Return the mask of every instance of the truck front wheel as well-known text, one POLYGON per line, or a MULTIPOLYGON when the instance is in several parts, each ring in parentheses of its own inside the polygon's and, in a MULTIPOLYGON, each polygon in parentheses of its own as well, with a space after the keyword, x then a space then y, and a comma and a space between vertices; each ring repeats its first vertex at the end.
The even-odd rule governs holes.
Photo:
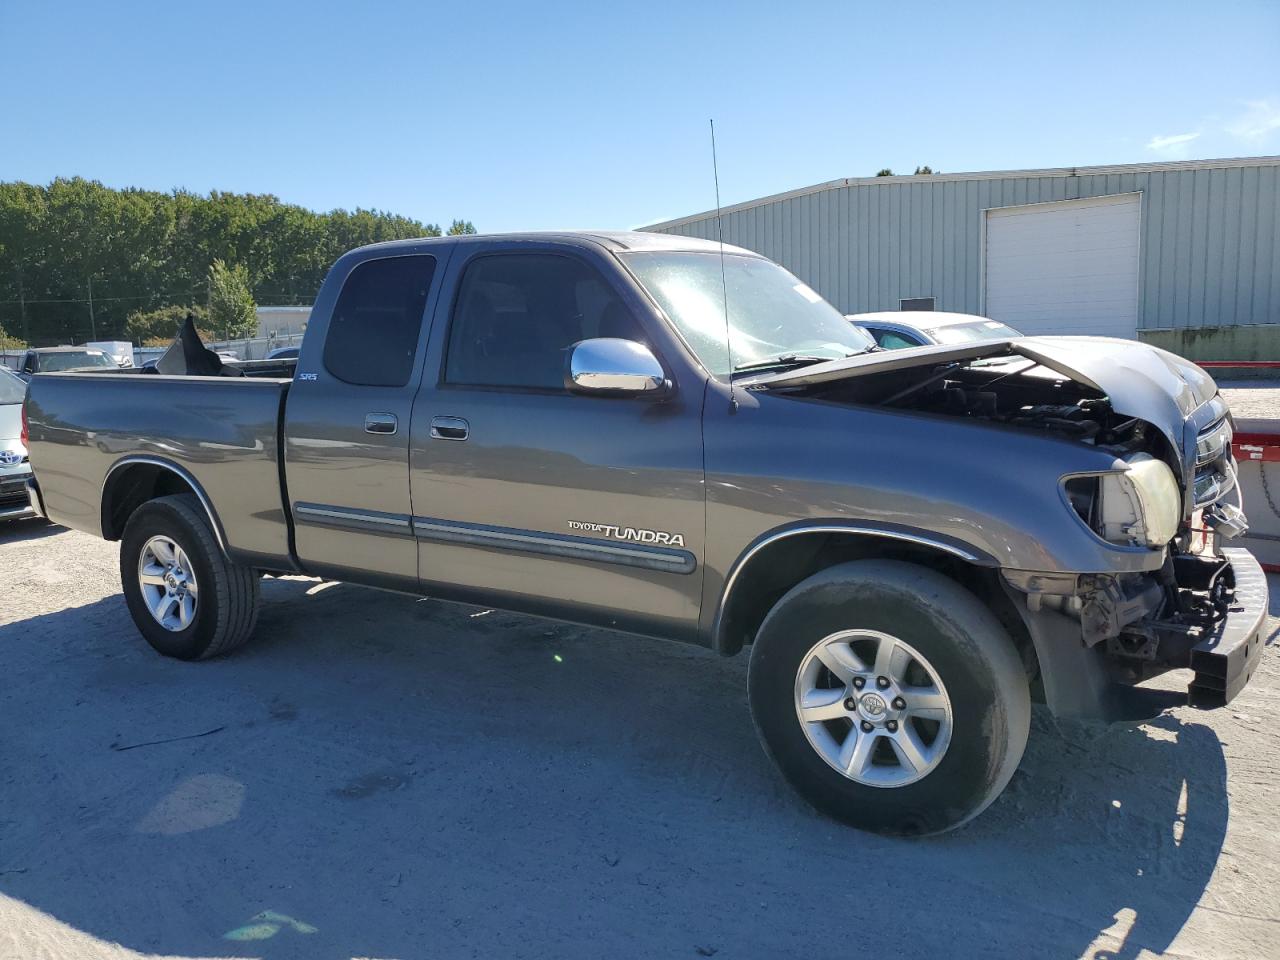
POLYGON ((753 645, 748 681, 751 709, 762 743, 788 781, 816 808, 855 827, 889 834, 929 834, 956 828, 985 809, 1006 786, 1022 756, 1030 726, 1029 681, 1012 640, 993 614, 959 584, 929 569, 898 561, 860 560, 835 566, 811 576, 786 593, 764 621, 753 645))
POLYGON ((209 659, 242 645, 249 637, 256 621, 259 597, 259 579, 254 570, 230 561, 218 546, 199 502, 191 495, 172 495, 149 501, 137 509, 129 519, 122 536, 120 560, 122 588, 132 619, 148 643, 161 654, 185 660, 209 659))

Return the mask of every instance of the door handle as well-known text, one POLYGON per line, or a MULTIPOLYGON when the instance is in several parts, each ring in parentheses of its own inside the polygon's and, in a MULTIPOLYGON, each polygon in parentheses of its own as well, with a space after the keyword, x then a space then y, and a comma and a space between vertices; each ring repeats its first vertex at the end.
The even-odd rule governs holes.
POLYGON ((364 427, 365 432, 373 434, 392 435, 398 431, 398 419, 394 414, 386 413, 370 413, 365 416, 364 427))
POLYGON ((462 441, 466 440, 469 434, 469 423, 464 419, 455 417, 439 416, 432 419, 430 425, 430 436, 435 439, 462 441))

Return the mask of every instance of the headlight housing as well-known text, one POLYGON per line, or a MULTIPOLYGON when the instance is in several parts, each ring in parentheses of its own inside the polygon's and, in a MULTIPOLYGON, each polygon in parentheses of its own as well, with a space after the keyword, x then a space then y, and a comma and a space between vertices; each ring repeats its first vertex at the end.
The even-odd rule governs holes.
POLYGON ((1146 453, 1137 453, 1124 458, 1124 471, 1069 477, 1064 480, 1064 488, 1071 506, 1099 536, 1111 543, 1162 548, 1177 534, 1182 512, 1182 495, 1172 470, 1162 461, 1146 453))

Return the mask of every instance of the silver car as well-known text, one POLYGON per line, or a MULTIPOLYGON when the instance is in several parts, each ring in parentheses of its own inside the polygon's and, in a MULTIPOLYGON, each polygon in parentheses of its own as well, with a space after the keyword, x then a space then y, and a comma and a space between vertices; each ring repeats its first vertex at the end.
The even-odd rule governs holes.
POLYGON ((933 344, 959 344, 991 340, 1002 340, 1023 336, 1020 332, 1009 325, 977 315, 927 311, 890 311, 845 315, 847 319, 870 334, 882 349, 896 349, 933 344))
POLYGON ((0 520, 32 515, 26 488, 27 482, 31 475, 27 449, 22 437, 22 405, 28 385, 5 367, 0 367, 0 520))

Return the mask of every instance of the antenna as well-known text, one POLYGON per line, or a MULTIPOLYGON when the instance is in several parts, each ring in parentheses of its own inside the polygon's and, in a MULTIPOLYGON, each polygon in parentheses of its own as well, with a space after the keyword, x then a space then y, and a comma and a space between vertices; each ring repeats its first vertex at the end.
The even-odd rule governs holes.
POLYGON ((731 341, 731 329, 729 321, 725 260, 719 189, 714 120, 710 119, 710 128, 716 207, 716 220, 722 280, 723 305, 726 334, 726 350, 729 367, 730 413, 736 413, 738 406, 735 393, 731 341))

